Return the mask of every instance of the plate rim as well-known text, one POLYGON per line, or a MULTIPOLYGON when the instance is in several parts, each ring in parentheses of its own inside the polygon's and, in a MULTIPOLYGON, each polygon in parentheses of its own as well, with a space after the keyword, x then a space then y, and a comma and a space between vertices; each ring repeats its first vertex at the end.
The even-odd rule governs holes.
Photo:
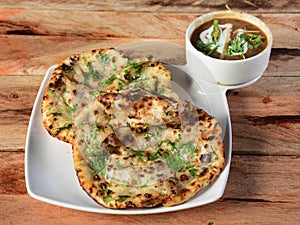
MULTIPOLYGON (((72 209, 83 211, 98 213, 109 214, 128 215, 151 214, 163 213, 183 210, 201 206, 214 202, 220 199, 223 195, 226 187, 230 169, 232 149, 232 132, 230 116, 229 108, 225 94, 228 88, 220 87, 220 90, 223 96, 222 96, 227 114, 226 123, 226 132, 228 132, 228 155, 226 161, 227 161, 223 170, 222 173, 225 173, 225 179, 222 184, 223 184, 222 189, 219 194, 207 200, 200 203, 195 203, 184 206, 188 201, 184 203, 170 207, 157 207, 153 208, 131 209, 110 209, 99 205, 99 208, 90 206, 83 206, 72 204, 62 201, 60 201, 43 196, 34 192, 31 187, 30 178, 29 163, 31 138, 32 134, 31 132, 34 121, 34 118, 41 103, 41 99, 43 95, 43 92, 47 84, 50 79, 52 71, 58 65, 53 65, 48 68, 45 74, 39 89, 32 109, 27 131, 25 149, 25 155, 24 159, 25 163, 25 178, 26 188, 29 195, 33 198, 50 204, 72 209)), ((186 65, 180 66, 168 64, 181 70, 187 74, 198 83, 199 81, 189 74, 186 65)), ((205 190, 210 188, 211 184, 205 190)))

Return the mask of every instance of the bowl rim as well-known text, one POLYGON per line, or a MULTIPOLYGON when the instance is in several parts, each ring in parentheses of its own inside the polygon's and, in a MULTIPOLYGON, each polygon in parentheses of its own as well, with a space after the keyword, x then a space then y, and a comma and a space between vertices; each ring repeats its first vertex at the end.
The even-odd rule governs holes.
POLYGON ((260 57, 266 53, 270 52, 273 42, 273 36, 270 28, 266 25, 267 24, 257 17, 251 14, 240 11, 230 10, 220 10, 218 11, 214 11, 203 14, 193 20, 189 25, 186 30, 186 51, 190 51, 191 53, 200 55, 200 56, 205 58, 214 62, 220 62, 228 64, 243 63, 255 60, 255 59, 260 57), (243 20, 250 23, 254 24, 254 25, 259 27, 266 35, 268 40, 268 44, 267 45, 262 51, 255 55, 248 58, 243 59, 229 60, 220 59, 211 57, 206 55, 202 52, 196 49, 192 44, 190 39, 193 32, 198 27, 203 24, 203 23, 197 26, 195 26, 195 24, 205 18, 210 17, 210 19, 205 21, 204 23, 208 21, 213 19, 214 15, 215 16, 220 14, 224 14, 224 18, 228 18, 235 19, 231 17, 234 15, 243 15, 254 20, 255 20, 255 22, 259 23, 263 26, 258 26, 257 24, 247 20, 243 18, 238 18, 239 20, 243 20), (187 48, 188 46, 192 48, 187 48))

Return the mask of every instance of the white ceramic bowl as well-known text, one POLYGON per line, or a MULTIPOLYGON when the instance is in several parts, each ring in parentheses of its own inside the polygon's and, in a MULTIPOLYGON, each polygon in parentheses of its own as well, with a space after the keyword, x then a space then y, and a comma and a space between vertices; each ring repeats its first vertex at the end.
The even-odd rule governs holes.
POLYGON ((238 85, 257 80, 258 78, 262 76, 268 65, 273 40, 271 31, 264 22, 252 15, 246 13, 229 10, 224 11, 217 11, 205 14, 195 19, 188 27, 186 33, 186 50, 187 66, 192 74, 206 81, 222 85, 238 85), (237 60, 225 60, 213 58, 204 54, 196 49, 192 44, 190 39, 194 30, 206 22, 213 20, 215 18, 235 18, 249 22, 260 28, 267 36, 267 46, 263 51, 253 57, 237 60))

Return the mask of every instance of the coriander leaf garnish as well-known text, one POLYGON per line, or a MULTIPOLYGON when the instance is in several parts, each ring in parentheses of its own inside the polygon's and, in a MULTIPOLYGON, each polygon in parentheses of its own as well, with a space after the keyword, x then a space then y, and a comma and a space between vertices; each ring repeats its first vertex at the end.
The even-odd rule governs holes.
POLYGON ((166 160, 169 167, 176 172, 178 172, 182 170, 183 169, 186 162, 180 153, 176 152, 175 152, 171 154, 166 160))
POLYGON ((219 46, 218 45, 216 46, 207 53, 207 56, 209 56, 215 52, 217 50, 219 46))
POLYGON ((66 100, 62 97, 63 98, 61 98, 64 104, 67 108, 67 109, 69 112, 70 113, 74 113, 76 110, 76 106, 73 107, 68 104, 66 100))
POLYGON ((140 64, 132 61, 129 61, 126 68, 125 67, 124 74, 125 72, 124 78, 129 82, 131 82, 141 77, 143 73, 142 71, 144 64, 140 64))
POLYGON ((117 86, 117 90, 119 91, 123 89, 123 85, 120 81, 117 86))
POLYGON ((195 168, 191 168, 188 170, 191 176, 194 177, 198 174, 196 173, 200 171, 199 170, 195 168))
POLYGON ((146 160, 144 159, 145 155, 145 152, 142 150, 133 150, 132 148, 131 152, 131 156, 130 154, 131 158, 133 156, 137 156, 138 162, 142 162, 146 160))
POLYGON ((48 88, 47 93, 52 94, 55 92, 53 89, 49 89, 48 88))
POLYGON ((165 90, 164 88, 158 88, 157 90, 157 94, 161 94, 160 95, 164 94, 165 90))
POLYGON ((159 158, 159 156, 158 152, 155 152, 150 155, 150 160, 153 161, 159 158))
POLYGON ((166 145, 171 145, 172 147, 172 142, 170 140, 167 139, 165 140, 160 141, 160 143, 158 145, 159 148, 163 143, 166 143, 166 145))
POLYGON ((128 69, 131 68, 135 69, 135 73, 138 75, 142 75, 142 73, 143 63, 137 63, 131 60, 129 61, 128 62, 127 67, 128 69))
POLYGON ((105 171, 103 171, 106 166, 105 163, 107 160, 109 155, 105 151, 97 149, 93 149, 93 151, 85 154, 89 157, 89 161, 88 164, 91 169, 95 171, 96 174, 98 174, 105 171))
POLYGON ((110 76, 106 81, 102 82, 103 87, 104 86, 112 84, 114 80, 118 79, 117 78, 115 74, 114 74, 110 76))
POLYGON ((248 40, 248 47, 250 50, 259 48, 259 47, 263 45, 263 42, 262 37, 259 33, 259 35, 253 34, 249 34, 246 37, 247 42, 248 40))
POLYGON ((69 122, 64 125, 64 126, 57 128, 57 131, 60 131, 71 128, 72 126, 72 122, 69 122))
POLYGON ((195 165, 192 165, 189 161, 185 167, 186 171, 187 169, 189 173, 192 177, 195 177, 199 171, 199 169, 195 168, 195 165))
POLYGON ((93 99, 97 97, 97 95, 98 97, 100 93, 98 92, 100 91, 95 90, 91 90, 90 89, 89 94, 93 99))
POLYGON ((87 67, 91 67, 93 62, 94 61, 88 61, 87 63, 87 67))
POLYGON ((229 45, 227 50, 227 54, 228 56, 232 56, 236 54, 241 55, 245 58, 244 53, 244 46, 246 43, 245 38, 245 34, 239 34, 241 35, 237 35, 236 38, 235 38, 229 42, 229 45))
POLYGON ((64 114, 60 111, 56 111, 58 112, 53 112, 49 113, 52 114, 54 116, 60 116, 64 114))
POLYGON ((195 153, 196 148, 191 141, 187 143, 182 146, 182 153, 185 154, 191 154, 195 153))
POLYGON ((209 43, 205 44, 203 41, 199 40, 197 42, 197 47, 201 49, 202 51, 206 52, 210 50, 210 48, 213 44, 214 43, 209 43))
POLYGON ((166 151, 161 153, 161 157, 164 159, 167 159, 169 157, 170 153, 166 151))
POLYGON ((108 198, 111 198, 112 197, 111 194, 112 191, 108 189, 104 189, 103 191, 104 191, 105 196, 103 196, 103 201, 106 202, 108 198))
POLYGON ((147 131, 145 133, 144 131, 144 136, 145 138, 149 138, 153 136, 153 134, 147 131))
POLYGON ((221 31, 218 25, 219 25, 218 19, 217 21, 216 18, 213 22, 213 30, 211 35, 212 37, 213 42, 216 43, 217 43, 220 37, 221 31))
POLYGON ((124 202, 127 198, 131 198, 130 197, 129 195, 119 195, 119 198, 115 200, 117 201, 115 202, 124 202))
POLYGON ((216 45, 213 49, 212 47, 214 43, 212 42, 206 44, 200 40, 197 41, 197 46, 200 50, 200 51, 209 56, 210 55, 212 54, 218 49, 219 45, 216 45))
POLYGON ((110 62, 110 58, 107 54, 103 53, 102 53, 100 57, 101 62, 102 62, 106 64, 110 62))

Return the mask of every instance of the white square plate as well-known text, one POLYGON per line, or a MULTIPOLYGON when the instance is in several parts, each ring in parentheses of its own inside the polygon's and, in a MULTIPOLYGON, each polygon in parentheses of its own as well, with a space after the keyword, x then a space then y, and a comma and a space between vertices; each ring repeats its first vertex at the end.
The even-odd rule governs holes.
POLYGON ((231 127, 229 111, 227 101, 225 94, 226 90, 221 87, 207 83, 194 77, 189 76, 185 71, 189 71, 187 66, 183 66, 165 65, 172 72, 173 86, 174 90, 183 98, 191 101, 215 117, 220 123, 223 129, 223 135, 226 161, 225 168, 215 182, 210 185, 204 190, 200 191, 197 195, 185 203, 171 207, 161 207, 145 209, 135 209, 123 210, 108 209, 101 206, 96 203, 84 192, 80 186, 73 166, 72 151, 71 145, 58 140, 50 136, 44 128, 42 123, 41 104, 44 90, 47 85, 53 70, 55 66, 50 67, 46 73, 37 95, 30 119, 27 136, 25 154, 25 171, 26 185, 28 192, 33 198, 49 203, 65 207, 92 212, 112 214, 147 214, 168 212, 196 207, 216 201, 223 195, 226 185, 229 172, 231 156, 231 127))

